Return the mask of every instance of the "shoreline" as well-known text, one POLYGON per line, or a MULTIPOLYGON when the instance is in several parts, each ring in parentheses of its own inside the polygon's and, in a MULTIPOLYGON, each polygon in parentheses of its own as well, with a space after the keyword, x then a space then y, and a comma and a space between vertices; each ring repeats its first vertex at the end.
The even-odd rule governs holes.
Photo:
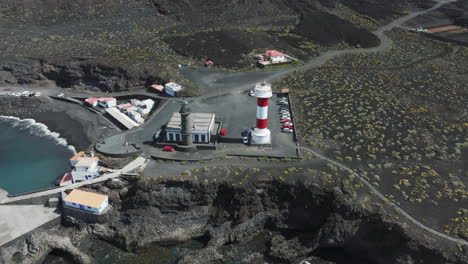
POLYGON ((48 130, 53 133, 57 133, 59 137, 65 139, 68 145, 73 146, 76 151, 85 150, 89 149, 90 145, 101 138, 116 132, 115 130, 110 128, 109 122, 101 116, 93 114, 81 106, 52 99, 48 97, 24 97, 0 96, 0 116, 15 117, 21 119, 33 119, 36 123, 40 123, 46 126, 48 130))

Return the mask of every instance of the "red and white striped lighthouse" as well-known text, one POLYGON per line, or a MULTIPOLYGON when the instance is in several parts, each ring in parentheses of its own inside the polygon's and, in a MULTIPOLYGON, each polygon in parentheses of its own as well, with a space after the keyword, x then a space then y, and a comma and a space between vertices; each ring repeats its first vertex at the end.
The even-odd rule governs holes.
POLYGON ((252 143, 257 144, 271 144, 271 135, 270 131, 267 127, 268 119, 268 102, 270 97, 272 97, 272 93, 271 84, 264 81, 263 82, 257 83, 254 92, 254 96, 257 97, 257 105, 256 126, 252 134, 252 143))

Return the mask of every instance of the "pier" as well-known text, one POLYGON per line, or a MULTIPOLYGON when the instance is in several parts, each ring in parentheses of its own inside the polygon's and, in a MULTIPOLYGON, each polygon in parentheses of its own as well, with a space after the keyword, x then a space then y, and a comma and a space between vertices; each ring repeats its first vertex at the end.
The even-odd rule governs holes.
POLYGON ((63 191, 73 189, 106 181, 106 180, 119 177, 123 175, 133 174, 136 169, 146 166, 147 160, 142 157, 138 157, 123 168, 94 179, 61 187, 27 194, 9 197, 6 192, 0 191, 0 246, 5 244, 42 226, 55 221, 59 221, 61 216, 60 211, 56 208, 46 207, 42 201, 41 197, 57 196, 63 191), (39 205, 34 202, 35 199, 39 200, 39 205))

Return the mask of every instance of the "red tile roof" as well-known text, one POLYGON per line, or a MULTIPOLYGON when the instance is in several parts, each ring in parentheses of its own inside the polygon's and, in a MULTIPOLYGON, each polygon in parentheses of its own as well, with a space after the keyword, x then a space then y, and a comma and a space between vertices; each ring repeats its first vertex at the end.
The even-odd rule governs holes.
POLYGON ((155 89, 159 91, 163 91, 164 90, 164 86, 155 84, 154 84, 150 86, 152 87, 151 88, 155 89))
POLYGON ((88 103, 92 105, 93 104, 97 101, 102 102, 113 100, 116 98, 110 97, 105 97, 103 98, 89 98, 85 100, 88 103))
POLYGON ((70 173, 65 173, 60 182, 60 184, 62 184, 72 180, 72 174, 70 173))
POLYGON ((99 98, 88 98, 90 99, 86 99, 85 101, 90 104, 92 105, 93 104, 98 101, 99 101, 99 98))
POLYGON ((265 51, 266 56, 270 57, 285 56, 285 54, 280 52, 276 50, 269 50, 265 51))
POLYGON ((99 101, 102 102, 114 100, 116 98, 110 97, 105 97, 103 98, 99 98, 99 101))
POLYGON ((75 161, 79 160, 80 158, 84 156, 85 152, 81 151, 80 151, 71 158, 70 159, 70 160, 75 161))

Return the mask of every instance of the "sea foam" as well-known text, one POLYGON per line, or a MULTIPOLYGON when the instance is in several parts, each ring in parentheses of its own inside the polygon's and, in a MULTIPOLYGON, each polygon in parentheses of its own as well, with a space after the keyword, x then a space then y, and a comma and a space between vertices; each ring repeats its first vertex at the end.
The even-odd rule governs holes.
POLYGON ((33 119, 21 119, 17 117, 9 116, 0 116, 0 121, 9 121, 12 123, 12 127, 16 128, 23 131, 27 131, 36 136, 43 137, 47 137, 51 138, 58 144, 66 147, 76 154, 76 150, 74 146, 68 144, 67 140, 61 137, 59 133, 54 132, 50 131, 48 127, 44 124, 37 122, 33 119))

